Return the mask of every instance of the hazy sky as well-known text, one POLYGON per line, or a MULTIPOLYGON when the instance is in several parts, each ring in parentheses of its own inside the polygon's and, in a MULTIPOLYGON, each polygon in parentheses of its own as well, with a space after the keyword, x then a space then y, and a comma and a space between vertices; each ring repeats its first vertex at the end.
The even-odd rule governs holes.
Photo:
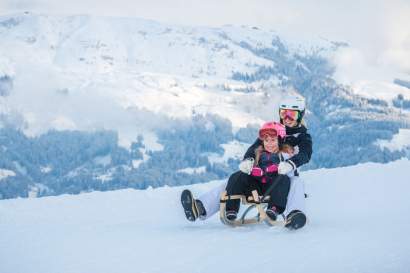
POLYGON ((379 79, 390 80, 396 76, 410 80, 410 0, 341 0, 337 1, 325 0, 310 1, 292 0, 193 0, 189 1, 183 0, 66 0, 0 0, 0 14, 26 10, 45 13, 62 14, 86 14, 116 16, 132 16, 156 20, 163 22, 188 25, 219 26, 226 24, 258 26, 270 30, 275 30, 287 38, 301 43, 321 37, 329 39, 348 42, 352 47, 342 51, 334 58, 338 68, 336 76, 340 80, 347 83, 365 79, 379 79))

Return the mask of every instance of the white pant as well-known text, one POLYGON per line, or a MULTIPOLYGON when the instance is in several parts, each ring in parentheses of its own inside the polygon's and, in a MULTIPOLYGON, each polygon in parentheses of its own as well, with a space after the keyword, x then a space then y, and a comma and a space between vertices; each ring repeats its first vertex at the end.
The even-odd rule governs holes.
POLYGON ((305 197, 305 192, 304 183, 302 179, 298 176, 294 176, 289 179, 291 179, 291 183, 289 192, 287 200, 287 204, 286 208, 284 212, 284 215, 288 215, 291 211, 296 210, 298 210, 306 214, 305 197))
MULTIPOLYGON (((306 214, 305 211, 305 195, 304 184, 302 180, 297 176, 290 177, 291 181, 290 188, 287 200, 287 205, 284 214, 287 215, 293 210, 299 210, 306 214)), ((205 193, 198 198, 203 204, 205 208, 206 212, 206 217, 201 217, 201 221, 202 220, 208 219, 219 211, 220 198, 222 193, 226 188, 227 182, 225 182, 218 186, 205 193)))

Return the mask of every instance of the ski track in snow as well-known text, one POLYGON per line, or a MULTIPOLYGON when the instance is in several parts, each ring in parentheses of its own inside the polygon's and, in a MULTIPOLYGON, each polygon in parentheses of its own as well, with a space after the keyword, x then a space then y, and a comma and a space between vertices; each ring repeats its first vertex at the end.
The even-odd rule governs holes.
MULTIPOLYGON (((344 168, 316 170, 302 173, 308 194, 308 224, 303 230, 293 231, 262 225, 234 228, 222 225, 216 215, 208 221, 191 223, 186 220, 179 203, 179 195, 184 187, 168 187, 144 190, 123 190, 111 192, 96 192, 79 195, 67 195, 35 199, 0 200, 0 273, 41 273, 138 272, 144 273, 157 272, 188 272, 192 273, 209 272, 304 272, 356 272, 360 273, 393 272, 409 272, 410 264, 410 219, 408 215, 410 208, 408 173, 410 161, 401 160, 387 164, 368 163, 344 168)), ((197 196, 222 181, 189 186, 197 196)))

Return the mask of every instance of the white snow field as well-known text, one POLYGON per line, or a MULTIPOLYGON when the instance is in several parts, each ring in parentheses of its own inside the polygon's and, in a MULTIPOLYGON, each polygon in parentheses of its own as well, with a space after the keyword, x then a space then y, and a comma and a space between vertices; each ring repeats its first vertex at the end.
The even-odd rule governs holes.
MULTIPOLYGON (((186 220, 179 202, 179 194, 185 187, 171 187, 143 190, 125 190, 110 192, 95 192, 72 196, 68 195, 35 199, 0 200, 0 273, 58 273, 125 272, 142 273, 161 272, 184 273, 215 272, 258 272, 265 273, 280 272, 284 273, 301 272, 364 273, 409 272, 410 268, 410 182, 409 176, 410 160, 400 160, 387 164, 366 163, 351 167, 310 171, 302 174, 306 182, 309 223, 305 228, 295 231, 261 225, 236 228, 223 226, 216 215, 208 221, 191 223, 186 220)), ((223 181, 188 186, 196 194, 200 194, 223 181)))

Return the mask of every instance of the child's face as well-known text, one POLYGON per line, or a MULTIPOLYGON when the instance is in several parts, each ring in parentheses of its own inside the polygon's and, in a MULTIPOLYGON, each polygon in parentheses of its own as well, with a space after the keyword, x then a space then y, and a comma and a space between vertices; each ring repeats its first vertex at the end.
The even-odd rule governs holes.
POLYGON ((265 150, 271 153, 277 153, 279 152, 278 137, 266 136, 263 141, 264 146, 265 150))

